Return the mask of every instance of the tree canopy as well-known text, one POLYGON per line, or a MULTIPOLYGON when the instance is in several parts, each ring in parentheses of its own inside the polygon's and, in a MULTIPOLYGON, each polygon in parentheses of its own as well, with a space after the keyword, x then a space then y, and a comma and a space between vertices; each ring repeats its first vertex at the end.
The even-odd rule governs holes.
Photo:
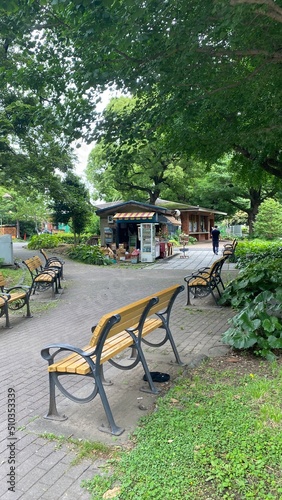
POLYGON ((53 217, 55 222, 59 224, 59 222, 70 225, 75 236, 81 234, 87 225, 93 212, 93 209, 90 203, 88 191, 77 175, 73 174, 72 172, 68 172, 66 176, 62 181, 60 190, 54 195, 54 199, 50 203, 50 208, 53 209, 53 217))
MULTIPOLYGON (((105 199, 121 198, 125 199, 148 200, 150 204, 155 204, 156 199, 168 193, 171 200, 180 201, 186 199, 189 185, 188 176, 192 178, 195 166, 192 160, 188 160, 182 152, 170 153, 165 132, 151 129, 148 123, 136 120, 136 99, 125 97, 113 98, 103 113, 103 118, 96 128, 97 144, 90 154, 86 172, 88 181, 94 186, 96 195, 105 199)), ((140 108, 138 104, 137 113, 140 108)))
MULTIPOLYGON (((168 1, 148 0, 142 3, 130 0, 25 0, 20 3, 12 2, 2 5, 1 16, 2 49, 7 60, 18 54, 26 59, 20 63, 21 70, 15 81, 21 80, 22 88, 31 90, 45 106, 54 109, 53 116, 69 138, 83 137, 91 141, 97 94, 111 86, 131 93, 140 99, 139 120, 166 134, 166 145, 171 155, 177 154, 180 150, 188 156, 198 157, 202 161, 213 164, 226 153, 234 152, 245 169, 262 169, 282 179, 281 124, 282 60, 281 43, 282 9, 281 0, 181 0, 168 1)), ((15 74, 7 76, 12 83, 15 74)))

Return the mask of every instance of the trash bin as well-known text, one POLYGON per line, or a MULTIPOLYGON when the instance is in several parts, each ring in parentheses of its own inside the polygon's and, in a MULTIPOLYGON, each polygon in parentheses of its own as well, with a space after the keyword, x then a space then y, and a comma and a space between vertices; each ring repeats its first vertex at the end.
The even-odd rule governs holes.
POLYGON ((138 263, 139 261, 139 257, 140 251, 137 249, 136 249, 132 251, 131 256, 131 263, 138 263))
POLYGON ((160 258, 162 259, 166 257, 166 244, 165 242, 161 242, 160 245, 160 258))

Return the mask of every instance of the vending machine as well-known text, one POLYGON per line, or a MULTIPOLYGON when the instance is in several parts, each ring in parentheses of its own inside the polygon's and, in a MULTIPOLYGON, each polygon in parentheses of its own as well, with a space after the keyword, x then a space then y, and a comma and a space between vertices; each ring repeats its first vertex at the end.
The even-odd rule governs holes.
POLYGON ((146 223, 142 223, 140 226, 140 235, 141 249, 140 247, 141 253, 141 262, 154 262, 156 258, 156 239, 155 224, 146 223))

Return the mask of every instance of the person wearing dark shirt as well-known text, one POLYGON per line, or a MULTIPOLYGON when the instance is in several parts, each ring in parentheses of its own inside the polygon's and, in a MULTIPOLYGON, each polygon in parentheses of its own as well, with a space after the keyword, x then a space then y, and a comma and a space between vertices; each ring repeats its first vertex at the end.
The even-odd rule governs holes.
POLYGON ((218 228, 218 226, 214 226, 211 233, 212 239, 213 250, 214 254, 218 255, 219 245, 219 240, 220 232, 218 228))

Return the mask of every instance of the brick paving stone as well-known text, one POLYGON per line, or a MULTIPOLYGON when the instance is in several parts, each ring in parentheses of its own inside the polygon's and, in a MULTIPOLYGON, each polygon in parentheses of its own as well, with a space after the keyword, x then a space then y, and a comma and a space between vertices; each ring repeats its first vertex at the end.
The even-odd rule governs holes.
MULTIPOLYGON (((139 391, 145 383, 142 379, 143 372, 141 365, 129 372, 121 372, 108 365, 105 370, 106 378, 112 378, 114 385, 106 388, 116 422, 126 422, 126 431, 118 438, 98 431, 97 426, 106 421, 102 405, 98 398, 86 405, 78 405, 58 395, 58 407, 69 417, 64 423, 42 419, 48 408, 48 386, 47 363, 40 356, 41 348, 52 342, 72 343, 81 347, 88 344, 91 328, 103 314, 175 283, 183 284, 183 277, 202 265, 209 265, 215 260, 209 245, 201 250, 191 249, 189 259, 179 259, 178 255, 169 262, 160 262, 141 268, 128 267, 124 268, 88 266, 66 260, 65 270, 64 291, 54 302, 55 306, 27 320, 19 315, 13 318, 13 329, 1 328, 0 373, 1 382, 0 399, 0 480, 4 487, 0 494, 1 500, 62 500, 89 500, 90 494, 80 486, 83 479, 90 479, 100 471, 98 463, 85 460, 76 465, 71 464, 76 453, 67 446, 41 437, 44 432, 102 442, 113 446, 126 444, 140 417, 145 414, 138 407, 140 401, 151 412, 157 400, 157 396, 139 391), (16 493, 5 491, 6 476, 8 469, 7 427, 7 401, 8 387, 16 390, 17 460, 16 493)), ((181 357, 188 367, 206 355, 214 356, 225 348, 220 341, 220 334, 227 329, 227 321, 233 312, 227 309, 216 307, 212 298, 193 300, 191 307, 186 306, 186 290, 176 299, 171 316, 171 326, 181 357)), ((183 369, 171 363, 174 359, 170 346, 166 345, 161 349, 148 348, 147 353, 150 369, 169 372, 173 381, 183 369)), ((16 243, 13 255, 21 260, 40 252, 29 251, 16 243)), ((47 293, 31 295, 31 309, 38 303, 48 303, 50 298, 47 293)), ((223 274, 229 279, 237 271, 228 263, 223 274)), ((70 380, 68 385, 79 388, 79 381, 74 383, 70 380)), ((162 393, 166 388, 160 387, 162 393)))

